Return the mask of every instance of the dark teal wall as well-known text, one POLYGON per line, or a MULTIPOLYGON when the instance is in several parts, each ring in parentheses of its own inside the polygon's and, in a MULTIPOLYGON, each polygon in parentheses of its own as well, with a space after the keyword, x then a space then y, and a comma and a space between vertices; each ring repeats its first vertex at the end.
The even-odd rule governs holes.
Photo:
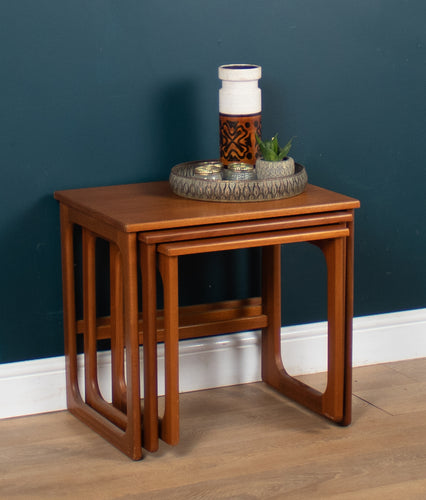
MULTIPOLYGON (((51 194, 58 189, 167 179, 170 168, 180 161, 218 157, 217 67, 223 63, 244 62, 262 65, 263 122, 265 135, 297 136, 292 155, 307 167, 311 182, 357 197, 363 204, 357 215, 355 314, 362 315, 426 307, 425 247, 426 45, 426 4, 424 0, 262 0, 218 0, 207 2, 196 0, 72 0, 18 0, 0 3, 0 186, 1 286, 0 363, 63 354, 58 207, 51 194)), ((310 280, 315 264, 308 263, 300 272, 295 262, 318 258, 311 248, 286 248, 285 278, 292 287, 284 299, 287 324, 323 319, 322 287, 313 293, 310 280)), ((218 272, 205 275, 213 296, 228 286, 218 272)), ((242 260, 257 268, 256 255, 242 256, 242 260)), ((248 289, 255 286, 240 267, 248 289)), ((239 291, 238 278, 228 284, 239 291)), ((190 288, 193 277, 182 286, 190 288)))

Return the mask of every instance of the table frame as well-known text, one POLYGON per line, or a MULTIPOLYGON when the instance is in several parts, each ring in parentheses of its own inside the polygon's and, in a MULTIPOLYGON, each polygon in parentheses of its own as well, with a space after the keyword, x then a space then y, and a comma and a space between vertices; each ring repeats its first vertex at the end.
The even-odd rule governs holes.
POLYGON ((166 364, 166 409, 161 428, 161 437, 171 443, 177 443, 179 421, 177 344, 179 339, 262 328, 262 378, 276 389, 311 409, 342 425, 348 425, 351 420, 351 380, 353 293, 353 212, 359 201, 308 185, 307 193, 291 200, 239 205, 188 201, 171 195, 167 183, 144 184, 56 192, 55 197, 60 201, 67 405, 72 413, 134 460, 142 458, 142 444, 149 452, 158 449, 159 427, 157 392, 157 342, 165 340, 166 364), (281 318, 280 309, 280 245, 293 241, 310 241, 319 246, 326 257, 328 271, 329 321, 329 383, 324 395, 296 381, 286 373, 279 355, 281 318), (178 256, 220 249, 251 248, 256 246, 263 247, 263 296, 245 301, 228 301, 214 305, 202 305, 179 308, 177 293, 178 256), (110 253, 110 293, 111 315, 107 318, 97 318, 96 306, 95 243, 98 237, 108 242, 110 253), (112 403, 105 401, 99 388, 97 370, 97 339, 111 339, 112 403), (74 230, 78 225, 82 230, 83 319, 76 318, 74 230), (157 311, 155 288, 157 260, 163 278, 166 296, 164 312, 157 311), (77 338, 82 333, 84 338, 84 398, 78 382, 77 338), (141 408, 139 346, 143 343, 144 404, 141 408), (138 267, 142 275, 142 315, 138 310, 138 267), (202 211, 202 215, 192 215, 191 208, 202 211))
MULTIPOLYGON (((347 270, 352 266, 351 253, 348 249, 354 241, 346 242, 351 233, 349 225, 353 222, 353 213, 342 213, 298 217, 226 226, 223 233, 242 233, 235 236, 220 236, 220 227, 204 227, 183 231, 164 231, 139 235, 142 253, 157 243, 160 271, 163 281, 164 301, 165 355, 165 410, 162 422, 161 438, 170 444, 177 444, 179 440, 179 379, 178 356, 179 324, 178 278, 178 256, 244 248, 263 247, 263 273, 262 301, 266 324, 262 329, 262 379, 283 394, 336 422, 346 426, 351 421, 350 408, 350 378, 351 366, 349 353, 351 342, 351 331, 347 330, 347 315, 351 313, 352 274, 347 270), (317 245, 325 255, 328 273, 328 378, 327 389, 323 394, 307 386, 288 374, 282 364, 281 347, 281 244, 306 241, 317 245), (202 234, 204 239, 193 239, 202 234)), ((146 294, 155 291, 155 283, 147 283, 146 294)))
MULTIPOLYGON (((141 438, 140 378, 137 285, 137 255, 136 234, 117 231, 93 218, 61 204, 61 232, 64 320, 64 330, 66 370, 67 405, 70 412, 84 422, 132 459, 137 460, 142 457, 141 438), (97 364, 97 325, 95 297, 95 242, 96 236, 110 242, 110 270, 111 308, 110 327, 112 370, 112 404, 108 404, 102 396, 98 385, 97 364), (82 227, 83 279, 83 320, 77 322, 75 299, 76 295, 74 269, 74 225, 82 227), (81 394, 78 379, 77 335, 84 330, 84 378, 85 400, 81 394)), ((151 435, 145 426, 145 434, 151 435)), ((150 364, 145 364, 147 370, 150 364)))

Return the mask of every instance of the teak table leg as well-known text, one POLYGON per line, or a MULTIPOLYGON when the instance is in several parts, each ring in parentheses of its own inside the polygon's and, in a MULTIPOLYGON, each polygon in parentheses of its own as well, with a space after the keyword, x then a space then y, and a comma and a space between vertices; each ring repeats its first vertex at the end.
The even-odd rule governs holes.
POLYGON ((110 243, 110 299, 111 309, 110 313, 111 321, 111 354, 112 376, 112 401, 114 406, 125 413, 127 408, 126 394, 127 390, 124 371, 125 371, 124 356, 125 355, 123 334, 124 328, 123 322, 124 316, 123 289, 123 283, 121 257, 116 244, 110 243))
POLYGON ((83 228, 82 233, 83 269, 83 307, 84 329, 84 344, 85 398, 87 403, 92 407, 96 408, 101 399, 98 383, 97 370, 96 324, 96 287, 95 264, 95 246, 96 240, 95 235, 88 230, 83 228))
POLYGON ((127 399, 127 415, 128 419, 126 433, 128 453, 135 460, 142 457, 141 440, 141 415, 140 392, 140 372, 139 349, 138 314, 137 266, 137 247, 136 234, 132 233, 119 233, 118 238, 118 244, 122 257, 123 279, 124 307, 124 334, 126 353, 127 399))
POLYGON ((157 450, 159 445, 158 417, 157 365, 156 306, 156 246, 139 243, 142 280, 142 304, 143 326, 143 345, 144 367, 144 404, 143 427, 143 446, 149 451, 153 452, 157 450))
POLYGON ((352 349, 353 342, 352 338, 353 324, 353 311, 354 289, 354 210, 350 210, 352 217, 348 223, 349 235, 346 239, 346 293, 345 316, 345 328, 346 332, 345 341, 345 364, 344 403, 344 416, 342 421, 342 425, 350 425, 352 417, 352 349))
POLYGON ((328 367, 327 387, 322 397, 322 413, 336 422, 341 423, 344 415, 344 403, 343 399, 344 387, 345 353, 345 302, 346 298, 345 287, 345 238, 337 238, 332 240, 327 240, 316 242, 323 252, 327 263, 328 277, 328 367))
POLYGON ((165 407, 164 416, 161 423, 161 436, 163 440, 169 444, 174 445, 178 443, 179 439, 179 361, 178 357, 179 325, 178 286, 178 257, 170 257, 159 254, 159 267, 163 282, 164 294, 164 320, 165 342, 165 407))
POLYGON ((61 229, 62 272, 63 300, 64 332, 64 345, 66 368, 67 405, 70 411, 83 405, 78 383, 77 348, 76 316, 75 299, 75 286, 74 271, 73 224, 69 221, 68 207, 61 205, 60 209, 61 229))
POLYGON ((262 298, 263 310, 268 318, 268 326, 262 332, 262 379, 273 386, 275 380, 285 373, 282 362, 281 351, 281 245, 275 245, 262 248, 262 298))

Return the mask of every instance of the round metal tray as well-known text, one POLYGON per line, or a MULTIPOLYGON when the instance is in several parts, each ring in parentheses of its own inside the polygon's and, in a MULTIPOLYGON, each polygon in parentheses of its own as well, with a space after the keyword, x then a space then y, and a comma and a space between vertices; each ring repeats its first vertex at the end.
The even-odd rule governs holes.
POLYGON ((303 192, 308 180, 307 174, 304 166, 295 163, 295 174, 283 177, 259 180, 212 180, 202 179, 194 177, 194 169, 203 162, 195 161, 178 164, 171 169, 169 180, 172 189, 175 194, 187 198, 199 200, 223 202, 253 202, 283 199, 295 196, 303 192))

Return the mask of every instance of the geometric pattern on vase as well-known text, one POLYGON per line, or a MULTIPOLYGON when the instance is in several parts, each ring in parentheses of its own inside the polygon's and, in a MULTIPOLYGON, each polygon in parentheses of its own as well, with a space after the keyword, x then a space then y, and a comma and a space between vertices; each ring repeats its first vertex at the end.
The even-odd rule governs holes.
POLYGON ((233 115, 228 115, 220 113, 219 115, 220 123, 219 127, 220 135, 220 161, 225 165, 236 162, 242 162, 254 165, 259 154, 258 147, 255 137, 256 132, 261 137, 261 113, 237 116, 233 115))

